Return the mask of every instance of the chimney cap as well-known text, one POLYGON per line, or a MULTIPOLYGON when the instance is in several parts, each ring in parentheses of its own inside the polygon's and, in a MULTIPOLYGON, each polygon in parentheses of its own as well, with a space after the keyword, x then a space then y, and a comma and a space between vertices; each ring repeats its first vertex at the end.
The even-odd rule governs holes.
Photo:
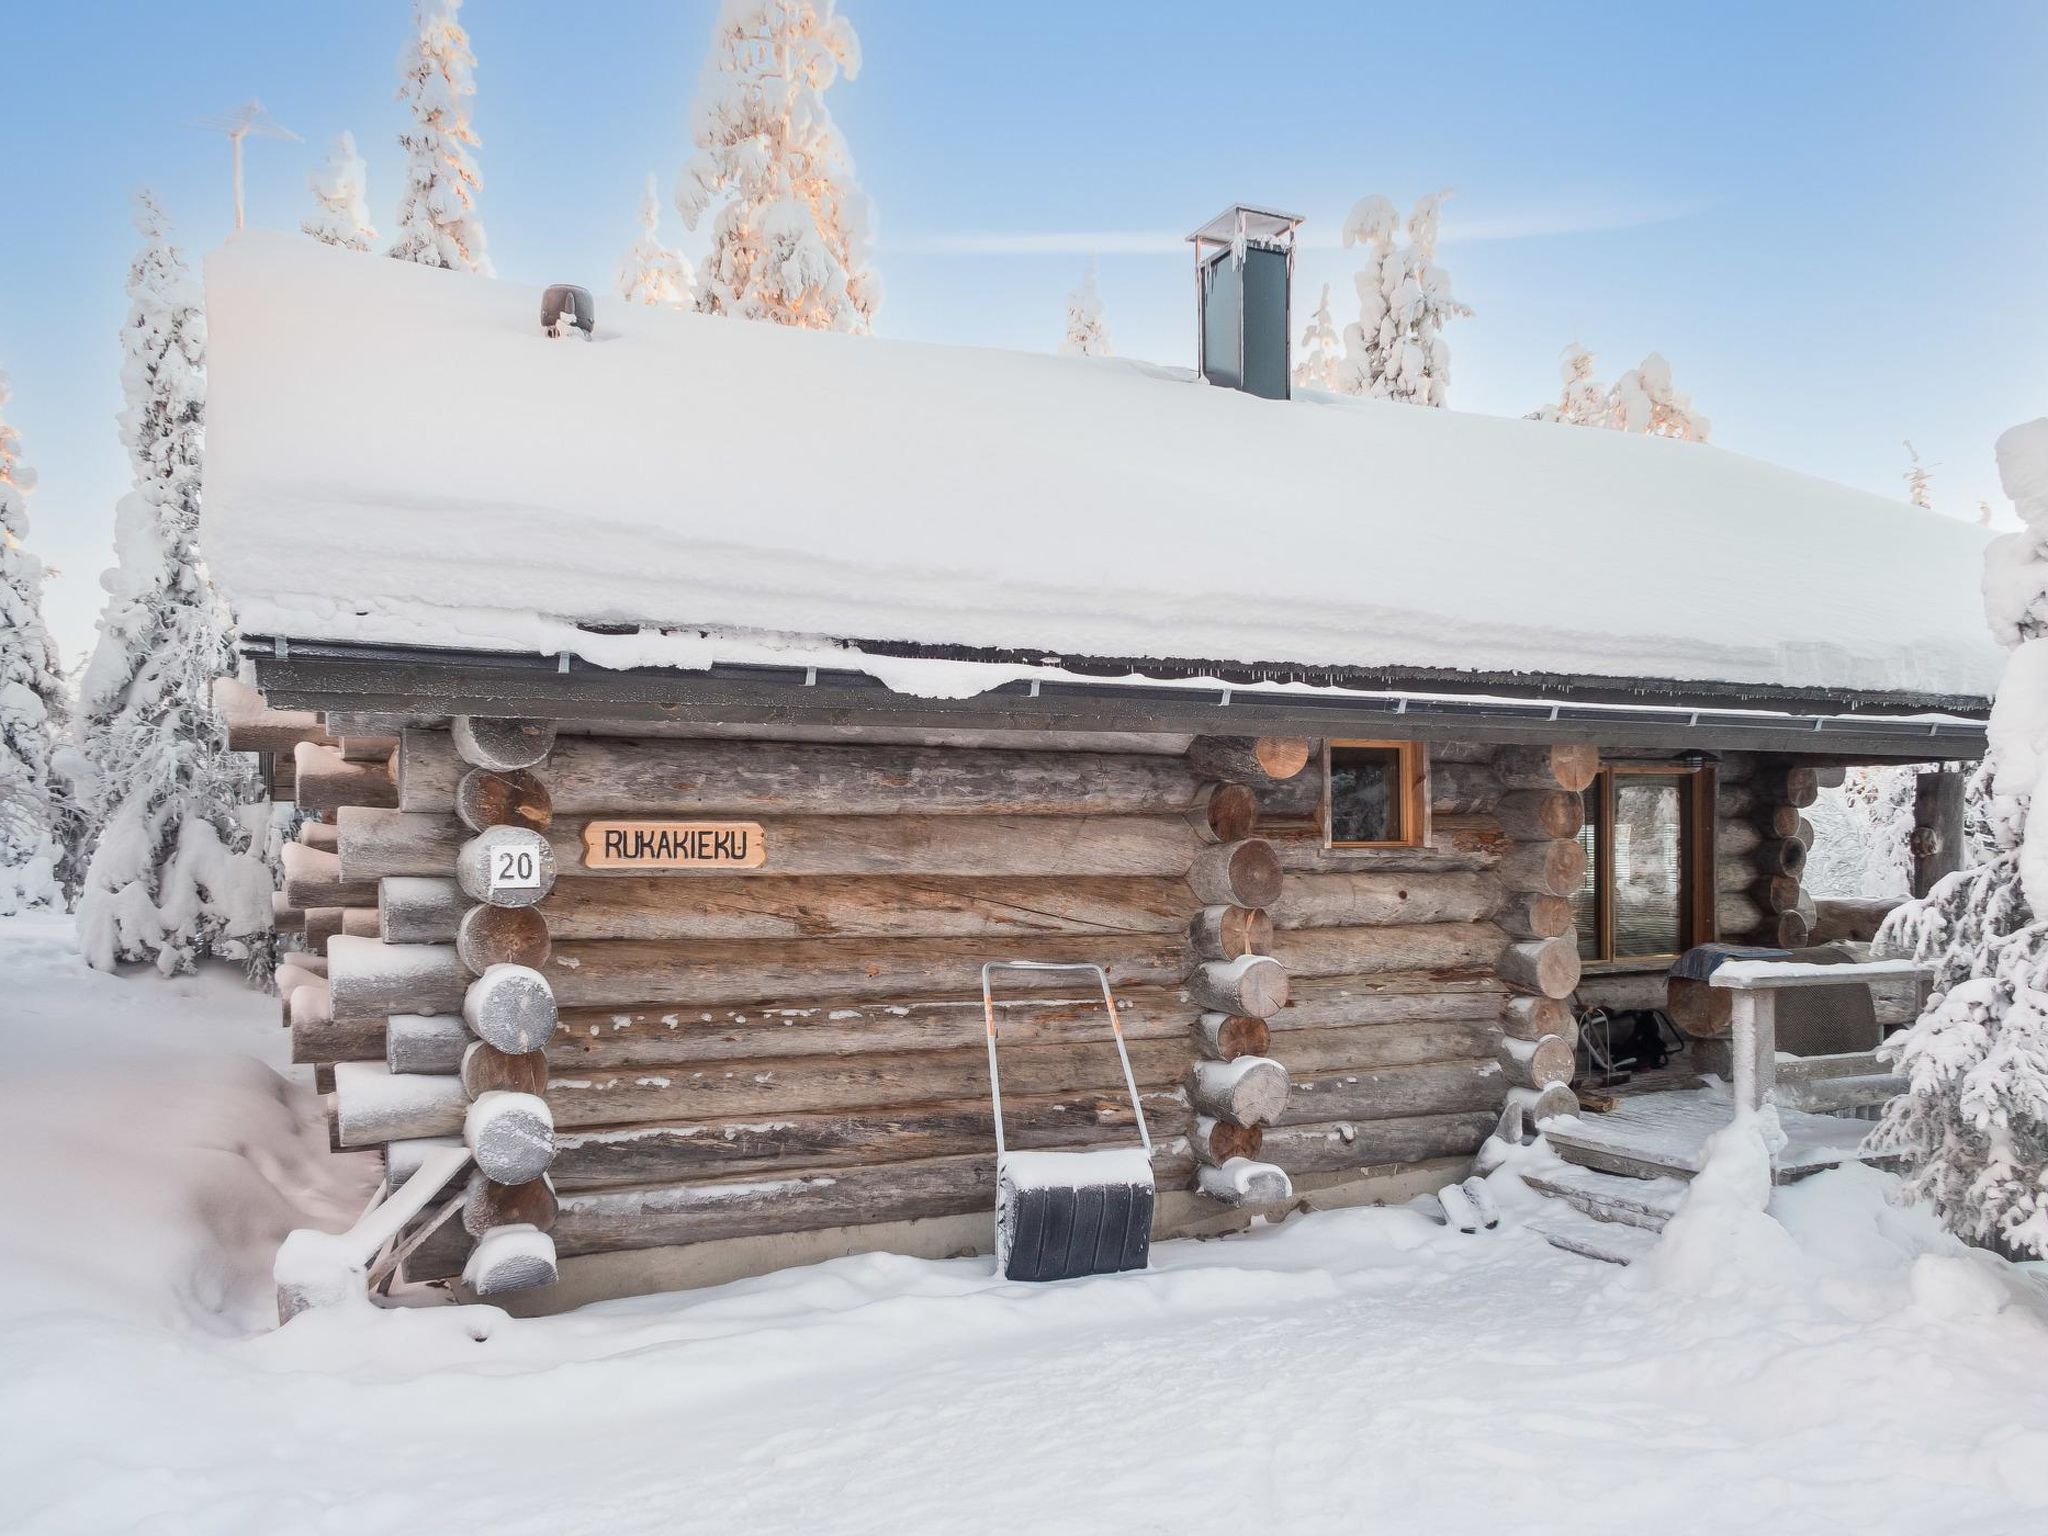
POLYGON ((1241 233, 1251 239, 1277 243, 1290 237, 1295 229, 1305 221, 1306 217, 1237 203, 1227 208, 1188 236, 1187 240, 1200 246, 1205 243, 1233 243, 1241 233))

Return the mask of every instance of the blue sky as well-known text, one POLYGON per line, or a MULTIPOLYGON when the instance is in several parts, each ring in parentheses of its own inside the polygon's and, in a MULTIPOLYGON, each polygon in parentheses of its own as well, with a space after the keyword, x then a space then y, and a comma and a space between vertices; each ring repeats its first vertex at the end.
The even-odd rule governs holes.
MULTIPOLYGON (((1453 328, 1453 408, 1519 415, 1552 395, 1559 348, 1576 338, 1595 350, 1606 378, 1660 349, 1727 447, 1895 496, 1909 435, 1933 467, 1937 509, 1966 518, 1987 498, 2007 523, 1990 449, 2003 427, 2048 410, 2047 119, 2037 105, 2048 54, 2048 6, 2027 3, 1606 6, 1128 3, 971 4, 937 0, 843 0, 864 44, 865 69, 829 96, 877 212, 885 335, 1046 350, 1060 337, 1063 297, 1094 257, 1117 350, 1169 362, 1192 362, 1189 259, 1177 238, 1234 199, 1307 213, 1296 297, 1301 316, 1327 280, 1340 325, 1354 304, 1336 228, 1355 197, 1455 188, 1441 258, 1476 317, 1453 328)), ((46 601, 70 657, 89 644, 124 466, 113 425, 131 187, 156 187, 195 260, 231 226, 227 146, 187 124, 256 94, 308 143, 251 143, 248 213, 254 226, 294 228, 307 207, 304 178, 335 131, 353 129, 369 163, 372 213, 387 229, 400 174, 393 64, 407 29, 407 0, 187 0, 180 5, 7 0, 9 215, 0 246, 0 362, 14 377, 12 416, 43 482, 32 504, 36 545, 61 571, 46 601)), ((477 55, 482 211, 499 274, 520 281, 576 280, 606 292, 647 172, 671 188, 714 2, 471 0, 464 13, 477 55)), ((670 210, 669 238, 698 252, 670 210)))

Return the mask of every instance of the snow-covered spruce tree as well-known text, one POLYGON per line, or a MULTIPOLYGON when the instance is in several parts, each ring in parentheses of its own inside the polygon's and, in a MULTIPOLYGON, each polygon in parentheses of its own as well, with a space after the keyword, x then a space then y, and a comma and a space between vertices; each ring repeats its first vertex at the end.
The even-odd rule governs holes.
POLYGON ((261 859, 247 853, 249 805, 257 796, 250 759, 230 752, 210 702, 211 683, 232 663, 226 616, 200 558, 197 542, 203 427, 205 333, 199 295, 155 201, 139 194, 136 221, 144 240, 128 277, 129 315, 122 334, 124 409, 120 421, 134 484, 115 509, 115 565, 101 577, 108 599, 80 692, 81 791, 90 815, 91 851, 78 908, 80 946, 89 963, 107 969, 119 961, 152 961, 166 974, 187 970, 204 954, 247 957, 250 939, 268 928, 270 881, 261 859))
POLYGON ((618 292, 626 302, 658 307, 691 307, 696 295, 696 275, 689 261, 678 251, 664 244, 659 235, 660 208, 655 177, 650 173, 639 213, 638 233, 621 258, 617 282, 618 292))
POLYGON ((1582 425, 1608 425, 1607 389, 1594 378, 1595 359, 1590 351, 1576 341, 1564 348, 1559 368, 1561 388, 1558 400, 1531 413, 1527 419, 1582 425))
POLYGON ((853 179, 852 163, 823 98, 839 74, 855 78, 861 61, 856 33, 831 0, 723 0, 692 113, 693 156, 679 178, 675 201, 689 229, 718 203, 697 298, 699 310, 802 327, 866 333, 880 301, 879 281, 868 267, 869 204, 853 179))
POLYGON ((1062 355, 1105 357, 1114 355, 1103 314, 1103 304, 1098 290, 1095 271, 1091 268, 1067 297, 1065 334, 1059 349, 1062 355))
POLYGON ((1391 326, 1385 288, 1394 259, 1393 249, 1399 218, 1391 201, 1375 194, 1359 200, 1349 212, 1341 230, 1344 248, 1362 247, 1363 263, 1353 277, 1359 308, 1358 319, 1346 326, 1343 336, 1344 356, 1339 369, 1339 386, 1344 393, 1359 395, 1375 394, 1386 367, 1387 341, 1391 326))
POLYGON ((412 114, 412 126, 399 137, 407 158, 406 180, 399 207, 396 238, 388 255, 432 267, 491 274, 484 232, 474 207, 482 181, 468 150, 480 142, 469 121, 469 100, 474 94, 474 59, 466 32, 456 19, 461 0, 414 0, 414 33, 399 57, 400 95, 412 114))
POLYGON ((1904 445, 1908 458, 1908 467, 1901 474, 1907 487, 1910 504, 1923 510, 1932 510, 1931 485, 1931 475, 1910 440, 1905 440, 1904 445))
POLYGON ((1330 309, 1330 286, 1326 283, 1322 288, 1319 304, 1302 333, 1300 344, 1301 354, 1292 374, 1292 383, 1297 387, 1334 391, 1342 390, 1343 354, 1330 309))
MULTIPOLYGON (((0 915, 63 904, 60 875, 64 860, 67 796, 52 767, 58 732, 67 710, 60 658, 41 613, 42 564, 27 548, 29 525, 26 500, 36 481, 33 471, 22 462, 18 432, 0 415, 0 915)), ((0 412, 10 397, 9 379, 0 371, 0 412)))
POLYGON ((307 177, 315 202, 315 211, 302 222, 301 231, 325 243, 367 253, 373 246, 378 234, 370 220, 365 201, 367 169, 351 133, 344 131, 333 140, 326 163, 307 177))
POLYGON ((1928 1008, 1914 1025, 1889 1040, 1881 1053, 1908 1079, 1909 1089, 1888 1106, 1872 1145, 1902 1156, 1907 1196, 1928 1200, 1947 1227, 1966 1239, 2014 1255, 2048 1256, 2048 715, 2048 417, 2009 430, 1996 444, 2002 484, 2021 515, 2022 530, 1993 540, 1986 552, 1985 603, 1993 635, 2011 652, 1990 716, 1986 762, 1972 780, 1970 821, 1993 842, 1989 861, 1943 878, 1927 898, 1897 908, 1878 935, 1878 953, 1911 955, 1935 966, 1928 1008))
POLYGON ((1652 351, 1639 367, 1620 377, 1608 397, 1608 424, 1618 430, 1704 442, 1709 438, 1711 421, 1694 409, 1689 396, 1673 387, 1670 364, 1659 354, 1652 351))
POLYGON ((1453 297, 1449 275, 1435 261, 1444 191, 1419 198, 1406 223, 1407 243, 1396 246, 1394 208, 1382 197, 1367 197, 1354 206, 1342 230, 1345 244, 1367 246, 1367 263, 1354 277, 1360 301, 1360 319, 1346 330, 1345 386, 1350 392, 1439 407, 1446 403, 1451 357, 1442 329, 1451 318, 1470 317, 1471 309, 1453 297))
POLYGON ((1918 771, 1912 766, 1881 766, 1851 769, 1841 787, 1823 791, 1808 813, 1815 835, 1802 879, 1805 889, 1817 899, 1903 897, 1910 891, 1913 863, 1911 848, 1918 771))

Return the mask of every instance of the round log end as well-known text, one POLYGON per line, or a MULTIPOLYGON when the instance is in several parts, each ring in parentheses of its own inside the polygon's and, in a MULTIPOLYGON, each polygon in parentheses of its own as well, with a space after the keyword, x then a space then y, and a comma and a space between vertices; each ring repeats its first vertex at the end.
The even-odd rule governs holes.
POLYGON ((553 749, 557 728, 552 720, 458 716, 451 722, 451 737, 459 756, 468 764, 500 773, 509 773, 539 765, 553 749))
POLYGON ((1567 998, 1580 980, 1581 963, 1575 942, 1562 938, 1519 942, 1506 947, 1499 964, 1499 974, 1513 986, 1525 992, 1552 999, 1567 998))
POLYGON ((1220 783, 1211 786, 1204 807, 1199 814, 1201 827, 1207 836, 1219 843, 1235 842, 1249 837, 1257 823, 1260 808, 1257 794, 1251 787, 1240 783, 1220 783))
POLYGON ((473 767, 458 784, 455 806, 458 818, 474 833, 496 826, 526 827, 537 832, 545 831, 552 821, 552 798, 545 784, 533 774, 524 770, 505 773, 473 767))
POLYGON ((502 907, 525 907, 539 904, 552 890, 556 876, 555 858, 546 838, 536 831, 522 827, 496 826, 481 832, 464 844, 457 856, 457 879, 464 893, 474 901, 502 907))
POLYGON ((464 1227, 472 1237, 481 1237, 494 1228, 523 1224, 542 1232, 551 1231, 559 1214, 559 1202, 551 1182, 546 1176, 518 1185, 500 1184, 478 1173, 473 1173, 466 1188, 461 1217, 464 1227))
POLYGON ((479 976, 495 964, 514 964, 537 970, 546 964, 551 952, 551 938, 547 919, 539 909, 530 907, 513 908, 478 905, 465 912, 459 923, 456 941, 458 955, 466 969, 479 976))
POLYGON ((1265 1019, 1210 1012, 1202 1015, 1197 1021, 1196 1031, 1204 1050, 1214 1059, 1228 1061, 1244 1056, 1264 1056, 1270 1048, 1270 1027, 1265 1019))
POLYGON ((1290 1079, 1283 1065, 1269 1058, 1244 1057, 1230 1063, 1197 1062, 1193 1069, 1189 1093, 1196 1109, 1219 1120, 1246 1127, 1270 1124, 1285 1110, 1291 1091, 1290 1079))
POLYGON ((520 1055, 543 1048, 555 1031, 559 1014, 551 987, 544 975, 529 967, 510 964, 493 965, 468 985, 461 1012, 470 1029, 482 1040, 509 1054, 520 1055))
POLYGON ((539 1178, 553 1161, 555 1150, 553 1118, 546 1101, 538 1096, 501 1090, 486 1093, 470 1105, 464 1120, 464 1139, 481 1171, 496 1183, 518 1185, 539 1178))
POLYGON ((491 1228, 480 1237, 463 1268, 462 1283, 479 1298, 546 1287, 557 1283, 558 1265, 552 1236, 524 1223, 491 1228))
POLYGON ((1261 1127, 1235 1125, 1211 1116, 1199 1117, 1190 1142, 1199 1161, 1210 1166, 1219 1166, 1233 1157, 1256 1158, 1263 1147, 1263 1132, 1261 1127))
POLYGON ((1511 1038, 1526 1040, 1540 1040, 1550 1035, 1569 1039, 1576 1031, 1569 1005, 1562 1000, 1545 996, 1523 996, 1509 999, 1502 1010, 1503 1032, 1511 1038))
POLYGON ((473 1100, 488 1092, 503 1091, 544 1096, 548 1078, 546 1052, 537 1050, 521 1054, 509 1054, 481 1040, 472 1040, 465 1048, 460 1066, 460 1076, 466 1091, 473 1100))

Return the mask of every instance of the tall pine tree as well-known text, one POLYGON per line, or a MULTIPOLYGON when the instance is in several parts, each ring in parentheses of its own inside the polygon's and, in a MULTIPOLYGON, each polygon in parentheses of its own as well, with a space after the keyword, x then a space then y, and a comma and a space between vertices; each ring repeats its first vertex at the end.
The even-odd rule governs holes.
POLYGON ((868 268, 869 208, 853 176, 851 159, 825 104, 824 93, 840 75, 854 79, 860 66, 859 40, 832 0, 723 0, 691 117, 696 152, 681 174, 676 191, 677 207, 691 230, 716 203, 711 250, 701 271, 699 310, 807 328, 867 332, 880 299, 879 281, 868 268))
MULTIPOLYGON (((58 732, 67 710, 60 658, 41 613, 42 564, 27 548, 29 528, 26 498, 36 482, 33 471, 21 462, 20 435, 0 416, 0 915, 60 905, 68 798, 52 767, 58 732)), ((0 411, 11 397, 8 377, 0 371, 0 411)))
POLYGON ((1419 198, 1406 223, 1406 245, 1396 244, 1396 214, 1384 197, 1368 197, 1355 204, 1342 229, 1345 245, 1364 245, 1367 261, 1354 278, 1360 302, 1359 319, 1345 331, 1346 358, 1340 381, 1348 392, 1438 407, 1446 404, 1451 358, 1442 328, 1451 319, 1471 316, 1472 310, 1452 296, 1450 276, 1435 260, 1444 191, 1419 198))
POLYGON ((467 34, 456 19, 461 0, 414 0, 414 33, 399 57, 400 99, 407 104, 414 122, 399 138, 408 162, 391 256, 433 267, 491 274, 484 232, 474 208, 482 182, 469 150, 480 142, 469 121, 469 100, 474 94, 474 60, 467 34))
POLYGON ((326 163, 307 178, 315 200, 315 211, 302 222, 302 231, 325 243, 365 252, 371 250, 378 235, 370 220, 365 201, 367 170, 351 133, 344 131, 333 142, 326 163))
POLYGON ((1094 357, 1105 357, 1113 355, 1109 333, 1103 317, 1103 305, 1097 285, 1095 272, 1092 267, 1067 297, 1065 333, 1059 350, 1062 355, 1094 357))
POLYGON ((1607 425, 1608 391, 1594 378, 1595 360, 1593 354, 1579 343, 1573 342, 1564 349, 1560 364, 1561 391, 1557 402, 1541 407, 1530 415, 1529 419, 1580 425, 1607 425))
POLYGON ((695 302, 696 274, 683 254, 661 241, 659 230, 660 208, 655 179, 650 173, 640 211, 638 234, 621 258, 617 283, 619 294, 626 302, 658 307, 688 307, 695 302))
POLYGON ((1881 1048, 1910 1086, 1887 1106, 1872 1145, 1899 1154, 1905 1166, 1905 1193, 1930 1202, 1939 1218, 1961 1237, 2018 1256, 2048 1257, 2048 417, 2005 432, 1996 445, 2001 481, 2020 514, 2022 529, 1990 542, 1983 588, 1992 635, 2011 652, 1990 714, 1987 758, 1970 783, 1969 826, 1990 843, 1986 862, 1943 878, 1925 899, 1897 908, 1878 935, 1877 952, 1910 955, 1935 967, 1928 1004, 1920 1019, 1881 1048))
POLYGON ((1620 376, 1609 395, 1607 424, 1620 431, 1704 442, 1710 437, 1711 421, 1695 409, 1688 394, 1674 387, 1670 364, 1658 353, 1652 351, 1639 367, 1620 376))
POLYGON ((247 852, 255 789, 248 757, 228 753, 223 728, 210 707, 211 685, 233 662, 226 617, 199 555, 198 538, 203 422, 205 328, 196 288, 153 197, 138 195, 136 223, 144 241, 128 277, 129 313, 122 335, 124 408, 120 422, 134 485, 116 508, 116 564, 101 578, 108 597, 80 694, 81 795, 90 814, 91 852, 78 909, 80 947, 90 964, 107 969, 119 961, 151 961, 166 974, 189 970, 202 955, 245 957, 269 921, 270 881, 262 861, 247 852))

